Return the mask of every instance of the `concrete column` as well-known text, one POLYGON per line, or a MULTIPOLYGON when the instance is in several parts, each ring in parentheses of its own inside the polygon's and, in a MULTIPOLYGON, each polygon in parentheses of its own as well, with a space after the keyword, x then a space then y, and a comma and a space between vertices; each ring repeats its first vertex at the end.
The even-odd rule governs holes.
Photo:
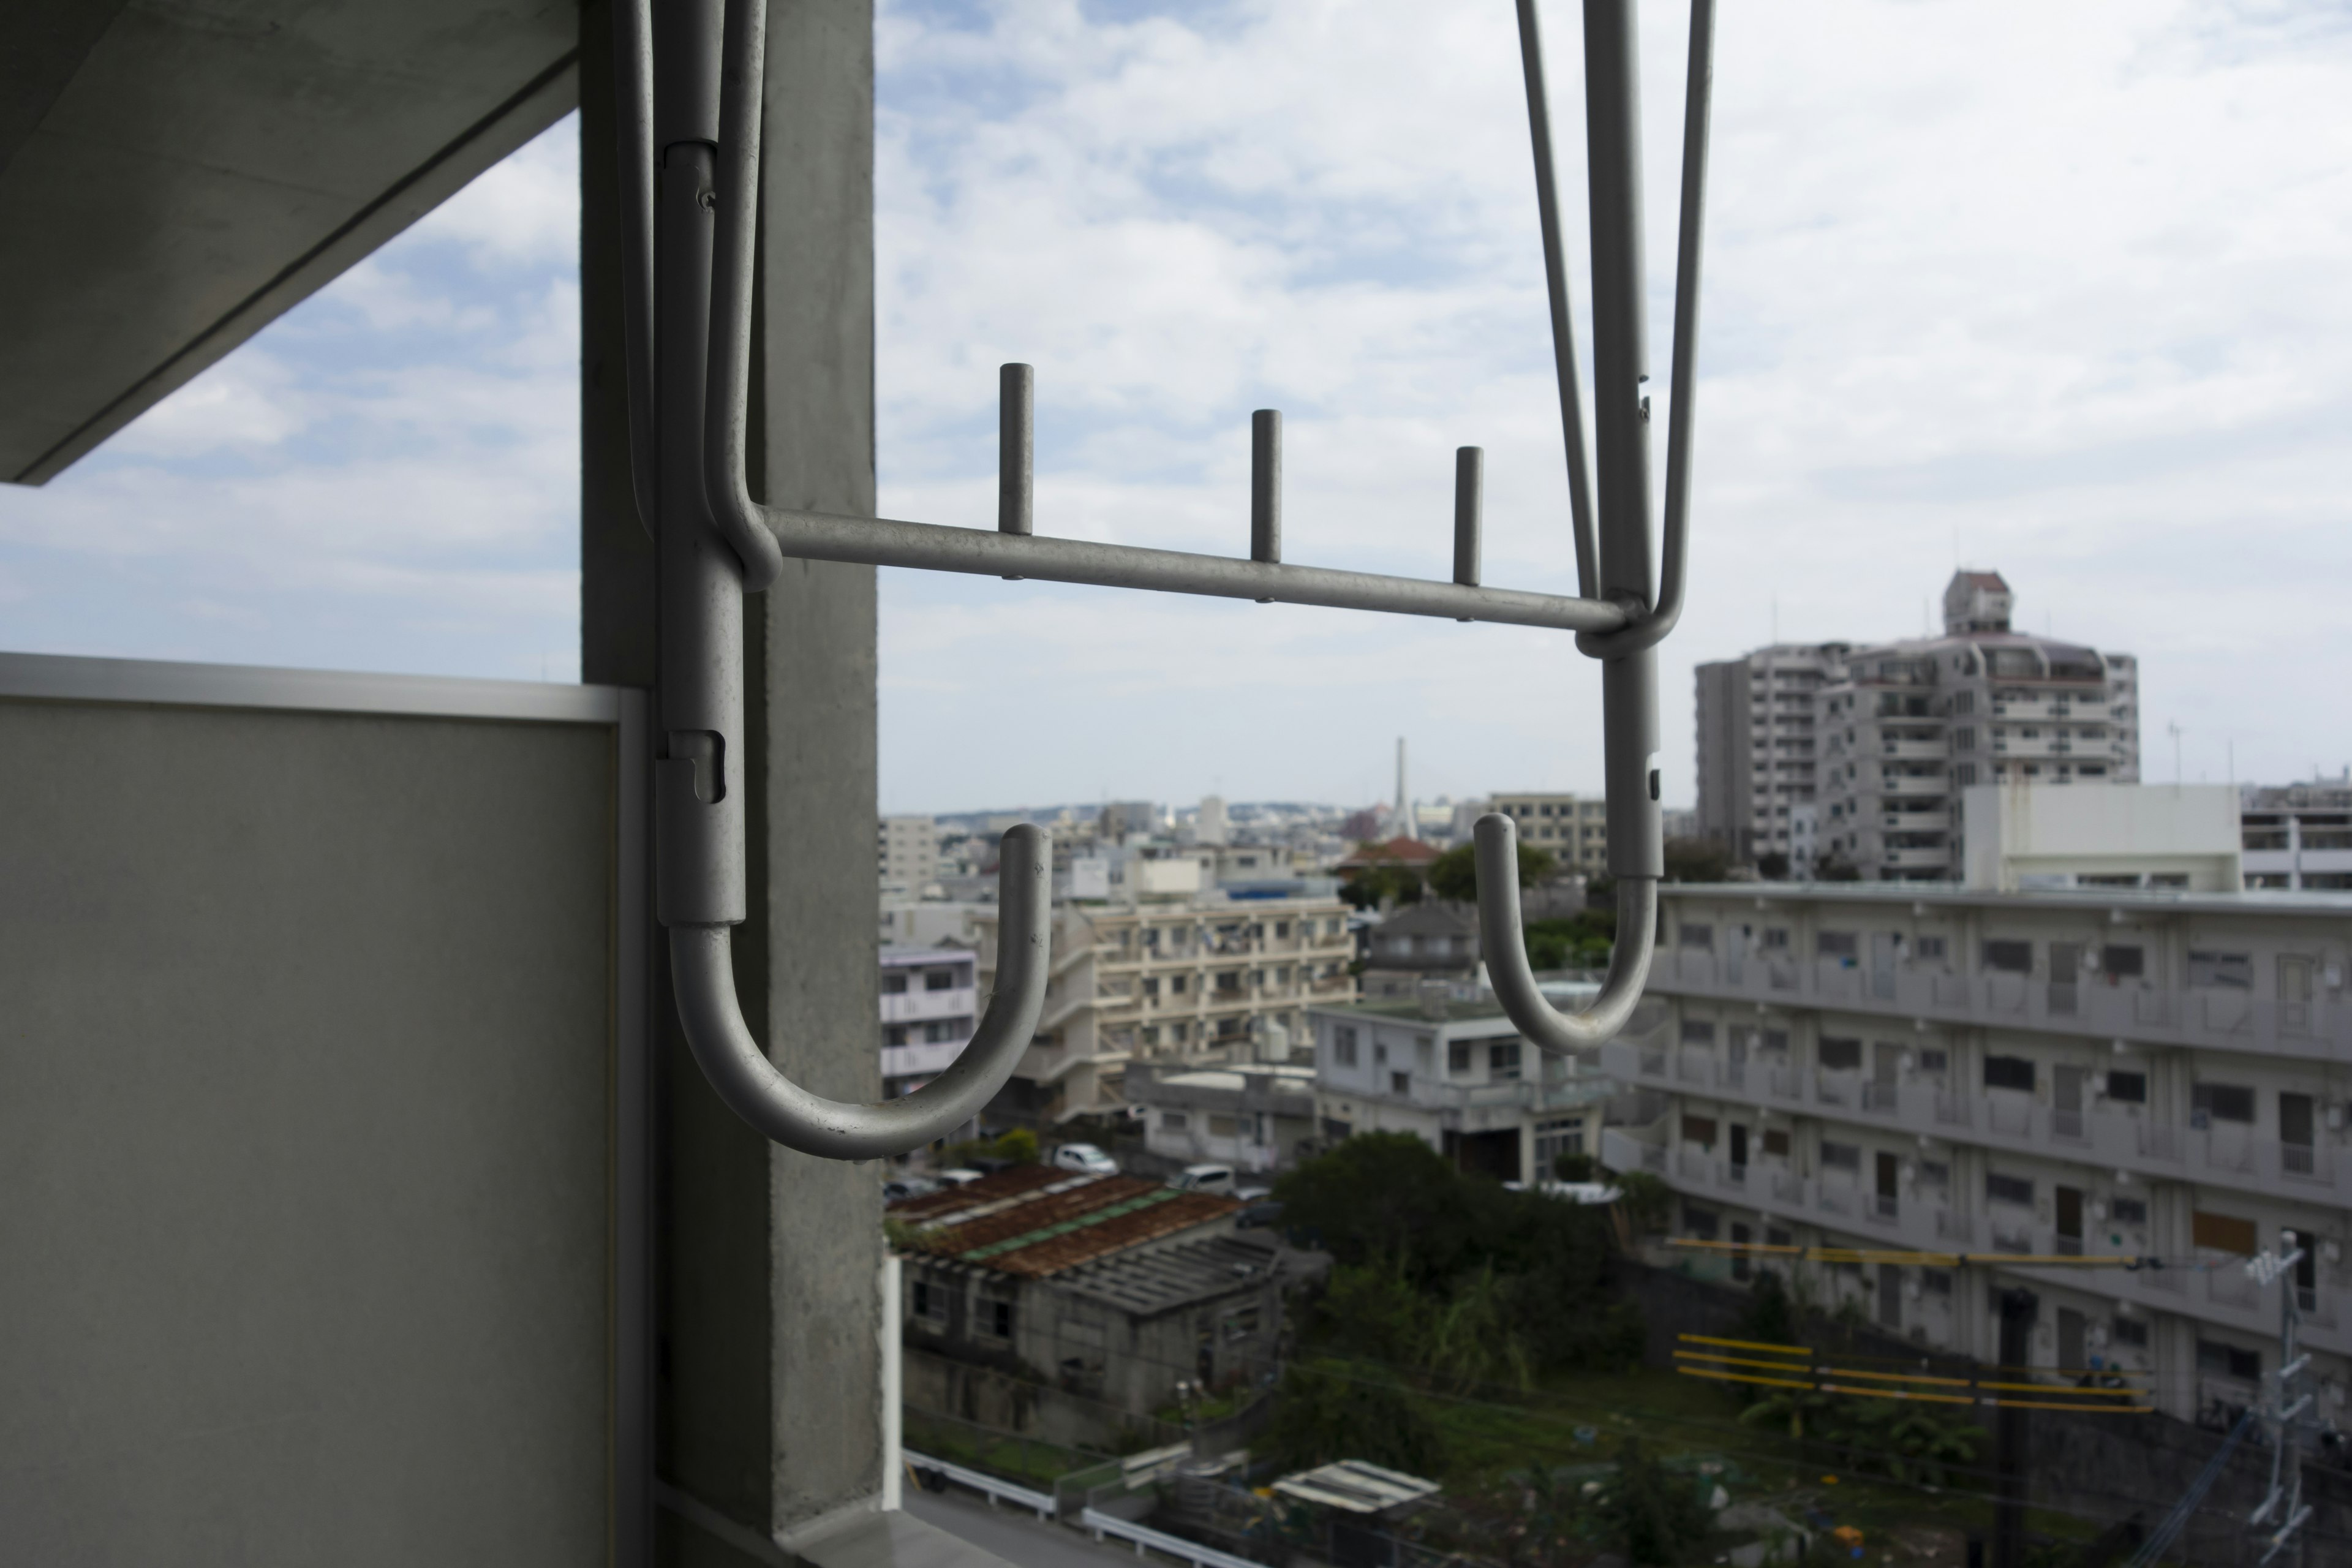
MULTIPOLYGON (((686 1053, 666 981, 657 988, 657 1206, 656 1560, 696 1564, 775 1563, 774 1542, 831 1518, 877 1508, 885 1489, 879 1184, 874 1167, 818 1161, 773 1148, 719 1104, 686 1053)), ((789 564, 778 584, 746 605, 751 917, 734 936, 739 986, 748 1022, 782 1068, 819 1092, 843 1099, 878 1096, 874 574, 870 568, 789 564)), ((751 394, 751 490, 762 500, 851 514, 874 510, 871 0, 800 0, 770 16, 759 293, 751 394)), ((585 679, 652 686, 657 644, 651 545, 635 515, 626 472, 609 13, 607 0, 585 0, 582 25, 583 666, 585 679)))

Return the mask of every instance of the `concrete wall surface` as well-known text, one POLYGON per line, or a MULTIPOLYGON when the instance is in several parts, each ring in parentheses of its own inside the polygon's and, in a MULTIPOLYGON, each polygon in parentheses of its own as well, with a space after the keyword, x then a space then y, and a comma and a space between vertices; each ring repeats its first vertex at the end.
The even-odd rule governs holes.
POLYGON ((100 1564, 598 1564, 613 1559, 615 1400, 619 1052, 643 1048, 617 977, 624 696, 608 691, 0 657, 0 1561, 100 1564), (375 711, 316 711, 341 689, 375 711))

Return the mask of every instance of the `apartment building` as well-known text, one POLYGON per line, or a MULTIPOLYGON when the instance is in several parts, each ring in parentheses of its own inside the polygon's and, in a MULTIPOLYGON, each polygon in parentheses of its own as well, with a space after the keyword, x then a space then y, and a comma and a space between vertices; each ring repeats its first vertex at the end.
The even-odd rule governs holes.
MULTIPOLYGON (((1003 1119, 1043 1123, 1122 1107, 1121 1077, 1129 1059, 1201 1065, 1246 1057, 1269 1021, 1303 1038, 1306 1007, 1318 1000, 1347 1000, 1356 994, 1347 905, 1324 895, 1228 897, 1219 892, 1185 890, 1151 898, 1135 873, 1154 866, 1196 867, 1187 861, 1137 861, 1129 866, 1129 901, 1098 905, 1058 904, 1052 926, 1049 989, 1032 1046, 992 1111, 1003 1119)), ((978 916, 980 981, 984 989, 993 984, 999 931, 991 910, 978 916)))
POLYGON ((1814 700, 1821 688, 1842 676, 1849 644, 1775 644, 1730 660, 1700 664, 1696 671, 1698 792, 1695 834, 1720 844, 1742 860, 1774 853, 1788 858, 1793 875, 1809 875, 1812 845, 1809 826, 1816 792, 1814 700))
MULTIPOLYGON (((1549 1178, 1558 1153, 1598 1152, 1605 1106, 1618 1087, 1601 1075, 1597 1052, 1575 1058, 1545 1053, 1525 1041, 1492 997, 1467 986, 1408 1000, 1317 1005, 1308 1011, 1314 1029, 1317 1121, 1326 1143, 1364 1131, 1404 1131, 1420 1137, 1461 1168, 1512 1182, 1549 1178)), ((1597 989, 1588 984, 1545 988, 1562 1007, 1588 1005, 1597 989)))
POLYGON ((1606 875, 1607 846, 1606 800, 1601 796, 1581 797, 1573 794, 1521 792, 1496 794, 1491 809, 1513 818, 1522 843, 1549 851, 1563 869, 1591 876, 1606 875))
POLYGON ((2135 783, 2139 777, 2137 668, 2134 657, 2013 631, 2014 593, 1997 572, 1958 571, 1944 593, 1944 636, 1875 645, 1774 646, 1734 661, 1701 667, 1697 682, 1701 830, 1744 857, 1785 853, 1796 875, 1852 873, 1865 880, 1952 881, 1961 875, 1959 795, 1969 785, 2016 780, 2042 784, 2135 783), (1795 864, 1805 833, 1798 813, 1811 805, 1812 866, 1795 864))
POLYGON ((938 879, 940 871, 936 823, 930 816, 896 816, 878 818, 877 846, 879 879, 884 890, 919 895, 924 888, 938 879))
POLYGON ((2031 1359, 2038 1368, 2116 1367, 2151 1374, 2158 1405, 2173 1415, 2210 1418, 2254 1402, 2262 1373, 2276 1372, 2281 1300, 2243 1267, 2290 1226, 2310 1245, 2291 1279, 2331 1415, 2340 1415, 2352 1369, 2352 1300, 2343 1251, 2352 1237, 2352 1157, 2344 1131, 2352 1091, 2352 897, 2094 887, 2021 892, 1859 884, 1664 886, 1661 944, 1648 993, 1663 1008, 1601 1052, 1610 1075, 1643 1090, 1644 1119, 1602 1133, 1602 1157, 1613 1169, 1653 1171, 1675 1189, 1677 1234, 1733 1242, 2161 1259, 2138 1268, 1855 1266, 1810 1271, 1825 1305, 1855 1300, 1881 1325, 1935 1347, 1990 1359, 1999 1331, 1990 1287, 2027 1286, 2042 1303, 2031 1359))
POLYGON ((978 1008, 975 956, 971 951, 950 948, 885 947, 880 953, 879 1001, 882 1072, 886 1094, 892 1097, 908 1092, 951 1064, 973 1035, 978 1008))
POLYGON ((2243 786, 2240 801, 2243 871, 2247 887, 2293 890, 2352 889, 2352 769, 2344 778, 2281 786, 2243 786))
POLYGON ((1130 1059, 1124 1071, 1123 1092, 1141 1119, 1148 1151, 1174 1167, 1202 1163, 1223 1163, 1243 1173, 1268 1174, 1292 1164, 1301 1145, 1316 1137, 1316 1070, 1310 1063, 1276 1060, 1192 1068, 1130 1059))

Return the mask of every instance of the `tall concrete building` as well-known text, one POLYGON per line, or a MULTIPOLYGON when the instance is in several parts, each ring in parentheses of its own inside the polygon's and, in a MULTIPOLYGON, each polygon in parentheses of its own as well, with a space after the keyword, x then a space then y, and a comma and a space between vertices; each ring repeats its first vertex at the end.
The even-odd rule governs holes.
POLYGON ((940 870, 937 826, 930 816, 899 816, 878 818, 877 840, 877 869, 883 889, 919 895, 926 885, 938 880, 940 870))
POLYGON ((1814 698, 1822 686, 1843 675, 1848 644, 1774 644, 1735 659, 1697 666, 1697 832, 1744 859, 1773 852, 1788 858, 1800 875, 1807 868, 1811 835, 1805 830, 1816 795, 1814 698))
POLYGON ((1800 875, 1847 868, 1865 880, 1949 881, 1960 875, 1958 800, 1969 784, 2007 781, 2129 783, 2139 778, 2137 669, 2133 657, 2012 630, 2013 592, 1997 572, 1959 571, 1945 590, 1943 637, 1868 645, 1774 646, 1733 661, 1699 667, 1697 687, 1701 830, 1742 856, 1787 853, 1800 875), (1811 868, 1795 864, 1809 805, 1817 855, 1811 868))
MULTIPOLYGON (((1044 1123, 1123 1105, 1121 1079, 1130 1058, 1200 1066, 1254 1057, 1269 1024, 1278 1024, 1291 1041, 1304 1041, 1307 1005, 1355 998, 1348 907, 1335 897, 1303 891, 1300 896, 1234 898, 1199 889, 1196 861, 1133 861, 1122 888, 1127 900, 1105 905, 1057 903, 1051 934, 1052 976, 1034 1041, 991 1113, 1003 1119, 1044 1123), (1162 882, 1140 874, 1157 867, 1195 874, 1162 882), (1188 890, 1154 893, 1161 886, 1188 890)), ((994 985, 999 929, 993 910, 980 914, 980 981, 983 993, 994 985)))

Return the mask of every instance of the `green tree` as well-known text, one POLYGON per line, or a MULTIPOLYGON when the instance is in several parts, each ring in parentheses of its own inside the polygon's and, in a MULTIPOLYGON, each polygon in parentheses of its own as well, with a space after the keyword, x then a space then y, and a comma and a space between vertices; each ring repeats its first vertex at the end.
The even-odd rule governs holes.
POLYGON ((1634 1436, 1627 1436, 1620 1449, 1614 1477, 1601 1495, 1598 1510, 1613 1542, 1633 1563, 1647 1568, 1671 1568, 1686 1561, 1688 1553, 1705 1540, 1712 1522, 1689 1478, 1675 1476, 1634 1436))
POLYGON ((1589 1183, 1594 1179, 1596 1162, 1591 1154, 1564 1150, 1555 1155, 1552 1173, 1558 1180, 1570 1183, 1589 1183))
POLYGON ((1758 1272, 1752 1284, 1749 1301, 1740 1322, 1740 1336, 1753 1342, 1786 1346, 1796 1343, 1797 1314, 1783 1280, 1776 1270, 1765 1268, 1758 1272))
POLYGON ((1528 922, 1524 928, 1530 967, 1539 971, 1572 968, 1594 969, 1607 966, 1614 942, 1614 913, 1589 910, 1573 917, 1544 919, 1528 922))
POLYGON ((1276 1178, 1273 1197, 1283 1205, 1284 1228, 1307 1234, 1341 1266, 1360 1267, 1379 1259, 1391 1260, 1411 1285, 1419 1287, 1448 1279, 1469 1260, 1472 1205, 1464 1178, 1422 1139, 1410 1133, 1374 1132, 1357 1135, 1276 1178))
POLYGON ((1672 882, 1719 882, 1725 880, 1730 869, 1730 856, 1722 846, 1711 840, 1685 837, 1666 838, 1663 847, 1664 879, 1672 882))
POLYGON ((1646 1171, 1625 1172, 1614 1179, 1622 1194, 1619 1204, 1636 1236, 1654 1234, 1664 1227, 1671 1210, 1671 1191, 1663 1179, 1646 1171))
POLYGON ((1014 1128, 1002 1134, 995 1142, 992 1152, 995 1157, 1017 1165, 1034 1164, 1040 1161, 1040 1143, 1035 1132, 1026 1128, 1014 1128))
MULTIPOLYGON (((1465 843, 1444 853, 1428 868, 1427 883, 1430 890, 1441 898, 1461 902, 1475 902, 1477 896, 1475 845, 1465 843)), ((1516 847, 1520 887, 1530 888, 1550 877, 1557 865, 1554 857, 1547 851, 1522 842, 1516 847)))
POLYGON ((1277 1388, 1275 1413, 1265 1436, 1266 1446, 1283 1470, 1307 1468, 1341 1459, 1358 1459, 1422 1477, 1435 1477, 1445 1468, 1442 1436, 1390 1373, 1364 1363, 1320 1362, 1291 1364, 1277 1388))

